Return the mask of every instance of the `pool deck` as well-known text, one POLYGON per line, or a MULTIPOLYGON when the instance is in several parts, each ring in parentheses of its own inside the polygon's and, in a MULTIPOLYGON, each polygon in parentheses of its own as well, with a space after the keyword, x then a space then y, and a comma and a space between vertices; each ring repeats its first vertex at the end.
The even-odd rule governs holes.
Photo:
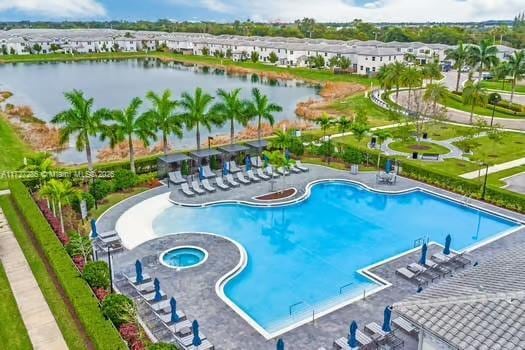
MULTIPOLYGON (((275 340, 268 340, 259 333, 221 299, 215 292, 215 285, 218 279, 237 265, 241 256, 239 249, 235 244, 221 237, 190 233, 159 237, 143 243, 131 250, 113 255, 115 277, 117 281, 123 272, 132 273, 135 259, 141 259, 144 264, 144 271, 160 280, 162 288, 168 296, 175 296, 179 306, 190 318, 199 320, 202 331, 214 345, 216 349, 275 349, 275 340), (198 245, 209 251, 209 259, 195 268, 177 271, 162 265, 158 259, 161 252, 177 245, 198 245)), ((289 349, 331 349, 333 340, 347 334, 349 323, 353 320, 357 321, 361 330, 370 321, 381 323, 384 307, 416 293, 415 285, 395 275, 397 269, 417 260, 420 254, 417 250, 370 269, 374 274, 390 282, 392 286, 351 304, 338 309, 329 314, 294 329, 281 336, 289 349)), ((395 185, 376 185, 375 173, 363 173, 356 175, 320 166, 310 166, 310 173, 294 174, 286 178, 287 184, 292 184, 299 190, 294 199, 304 196, 307 183, 323 179, 344 179, 356 181, 376 190, 398 192, 420 187, 464 202, 464 197, 399 176, 395 185)), ((253 202, 252 197, 269 192, 269 183, 253 184, 229 191, 224 191, 188 199, 180 191, 172 192, 169 199, 188 205, 198 205, 208 202, 227 200, 253 202)), ((164 186, 142 193, 111 208, 98 222, 99 231, 114 229, 117 220, 126 210, 143 200, 173 190, 164 186)), ((476 249, 470 253, 480 263, 494 252, 503 250, 525 239, 525 227, 515 232, 476 249)), ((525 216, 470 199, 467 203, 525 222, 525 216)), ((405 349, 417 349, 417 343, 415 339, 404 336, 405 349)), ((441 248, 436 245, 430 245, 430 255, 441 248)), ((124 292, 133 296, 133 292, 116 282, 124 292)), ((278 179, 275 186, 281 186, 282 179, 278 179)))

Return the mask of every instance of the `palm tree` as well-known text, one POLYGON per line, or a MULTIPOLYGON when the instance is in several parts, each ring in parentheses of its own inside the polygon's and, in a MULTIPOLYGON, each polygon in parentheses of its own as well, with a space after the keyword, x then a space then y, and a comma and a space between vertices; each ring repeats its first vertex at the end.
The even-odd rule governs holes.
POLYGON ((283 155, 286 154, 286 150, 290 145, 292 141, 292 136, 290 132, 279 130, 273 133, 275 137, 272 139, 271 144, 273 148, 276 148, 282 150, 283 155))
POLYGON ((429 63, 424 66, 423 65, 422 73, 424 77, 424 78, 429 79, 429 84, 432 84, 434 79, 438 79, 442 77, 440 64, 437 62, 431 62, 433 63, 429 63))
POLYGON ((87 262, 93 251, 93 244, 89 236, 83 236, 77 233, 71 236, 67 248, 68 251, 71 256, 75 256, 79 255, 83 257, 84 261, 87 262))
POLYGON ((93 170, 92 152, 90 142, 90 137, 95 136, 101 131, 103 119, 111 113, 108 109, 100 109, 94 112, 92 112, 94 100, 93 98, 86 99, 83 92, 79 90, 64 93, 65 98, 70 103, 71 108, 58 114, 52 118, 51 123, 60 125, 60 144, 68 143, 71 136, 76 134, 76 149, 79 151, 86 151, 86 154, 89 170, 93 170))
POLYGON ((492 68, 491 72, 494 80, 503 82, 502 83, 501 90, 505 90, 505 84, 507 76, 510 75, 510 67, 508 62, 504 61, 502 62, 492 68))
POLYGON ((391 65, 391 70, 390 74, 392 75, 393 79, 393 83, 396 88, 396 100, 397 102, 398 98, 400 87, 402 82, 401 77, 403 76, 403 72, 406 70, 406 66, 402 63, 397 61, 391 65))
POLYGON ((323 132, 323 142, 325 141, 326 137, 326 133, 329 128, 334 124, 333 120, 329 117, 327 113, 323 113, 321 117, 315 120, 315 123, 320 126, 320 127, 323 132))
POLYGON ((170 90, 166 89, 161 95, 159 95, 150 90, 146 95, 146 97, 151 103, 153 107, 144 114, 151 124, 155 125, 156 129, 162 133, 162 141, 164 156, 169 152, 168 140, 169 136, 173 134, 182 139, 183 120, 179 115, 175 113, 179 105, 179 102, 171 98, 172 94, 170 90))
POLYGON ((470 120, 470 124, 472 124, 473 120, 474 109, 476 105, 482 105, 482 106, 487 104, 488 97, 485 91, 482 87, 480 82, 474 83, 470 81, 465 85, 463 92, 463 103, 467 105, 471 105, 470 120))
POLYGON ((434 84, 429 84, 426 88, 423 96, 423 100, 432 102, 433 106, 434 112, 436 111, 437 104, 442 102, 446 98, 448 91, 445 85, 441 83, 436 83, 434 84))
POLYGON ((223 89, 218 89, 217 94, 222 101, 213 106, 214 113, 224 121, 229 120, 230 122, 230 144, 234 143, 235 134, 234 129, 234 123, 237 122, 243 126, 246 126, 248 119, 248 101, 242 100, 240 97, 241 88, 238 88, 228 92, 223 89))
POLYGON ((146 147, 149 146, 150 139, 154 140, 156 139, 155 128, 151 118, 146 113, 140 116, 138 114, 138 110, 142 103, 141 99, 136 96, 124 110, 113 110, 111 114, 107 119, 112 123, 106 127, 101 136, 102 141, 109 137, 111 149, 113 148, 119 143, 127 139, 129 148, 130 168, 133 173, 135 173, 135 159, 133 142, 133 138, 135 137, 142 141, 146 147))
POLYGON ((348 119, 344 116, 341 116, 335 123, 337 124, 339 132, 343 134, 348 130, 349 130, 352 124, 352 121, 348 119))
POLYGON ((461 78, 462 71, 466 64, 469 57, 469 52, 468 47, 464 46, 462 42, 459 42, 455 49, 448 49, 445 51, 446 55, 445 59, 455 61, 453 66, 457 71, 457 76, 456 87, 455 91, 458 92, 461 78))
POLYGON ((473 45, 469 46, 468 50, 469 52, 469 58, 468 60, 471 65, 475 67, 476 65, 478 68, 479 76, 478 80, 481 81, 483 69, 489 69, 493 66, 497 65, 498 61, 497 55, 498 51, 497 47, 493 45, 487 40, 482 40, 479 46, 473 45))
POLYGON ((32 155, 27 158, 26 163, 23 168, 23 170, 30 171, 38 173, 40 187, 45 182, 48 176, 47 172, 48 173, 52 168, 54 161, 51 154, 46 152, 39 152, 32 155))
MULTIPOLYGON (((50 198, 53 202, 53 206, 56 204, 58 208, 58 214, 60 219, 61 231, 63 233, 65 233, 63 214, 62 210, 62 206, 69 203, 74 196, 78 195, 77 190, 72 186, 71 182, 67 181, 59 181, 55 179, 51 179, 42 189, 40 193, 43 197, 50 198)), ((55 216, 57 211, 54 211, 55 216)))
POLYGON ((386 130, 375 130, 373 136, 377 137, 376 138, 379 146, 378 159, 377 164, 377 168, 379 168, 380 164, 381 151, 381 147, 382 145, 387 139, 392 137, 392 134, 386 130))
POLYGON ((213 98, 209 93, 203 92, 202 88, 197 87, 193 96, 186 92, 182 93, 181 106, 184 111, 182 115, 186 123, 188 130, 196 129, 196 136, 197 150, 200 150, 201 145, 200 136, 200 127, 203 126, 210 132, 212 125, 216 125, 220 124, 220 120, 218 117, 210 107, 213 100, 213 98))
POLYGON ((391 90, 394 85, 396 81, 396 77, 393 71, 394 71, 392 63, 387 65, 382 65, 378 71, 377 76, 382 88, 386 91, 387 91, 391 90))
POLYGON ((252 102, 251 100, 248 106, 249 114, 252 118, 257 118, 258 136, 259 145, 261 140, 262 134, 262 120, 266 120, 273 126, 275 119, 273 113, 282 111, 282 107, 276 104, 270 102, 267 96, 261 93, 258 88, 252 88, 252 102))
POLYGON ((512 103, 514 97, 516 84, 518 80, 525 78, 525 49, 520 51, 515 51, 513 56, 510 57, 508 62, 509 68, 509 72, 512 77, 512 81, 511 92, 510 102, 512 103))
POLYGON ((410 111, 411 101, 411 93, 413 88, 422 84, 422 74, 420 70, 414 67, 407 67, 403 72, 400 78, 401 82, 403 85, 408 87, 408 108, 410 111))

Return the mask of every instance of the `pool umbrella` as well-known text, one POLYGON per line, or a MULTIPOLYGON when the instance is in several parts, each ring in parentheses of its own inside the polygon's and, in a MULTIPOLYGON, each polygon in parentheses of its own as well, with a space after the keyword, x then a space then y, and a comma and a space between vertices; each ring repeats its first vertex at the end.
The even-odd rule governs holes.
POLYGON ((174 297, 173 296, 170 300, 171 312, 171 322, 173 323, 177 323, 179 320, 179 318, 176 311, 176 301, 174 297))
POLYGON ((204 170, 202 166, 200 167, 199 168, 199 180, 201 180, 201 181, 205 178, 204 174, 204 170))
POLYGON ((252 170, 251 169, 252 165, 251 162, 251 158, 248 156, 247 155, 245 159, 245 163, 246 171, 252 170))
POLYGON ((288 160, 290 160, 290 153, 287 149, 285 152, 285 158, 288 160))
POLYGON ((449 233, 446 237, 444 251, 443 249, 443 254, 447 255, 450 254, 451 236, 449 233))
POLYGON ((419 264, 424 266, 426 264, 426 260, 427 250, 428 248, 425 242, 422 246, 421 251, 421 256, 419 262, 419 264))
POLYGON ((350 326, 350 329, 348 337, 348 344, 350 347, 351 348, 355 348, 359 345, 358 344, 356 337, 356 334, 358 327, 356 322, 354 321, 353 320, 350 326))
POLYGON ((155 302, 159 302, 162 298, 160 291, 160 281, 156 278, 155 277, 154 283, 155 293, 154 300, 155 302))
POLYGON ((224 176, 228 175, 229 171, 228 170, 228 164, 226 161, 223 165, 223 169, 222 172, 223 176, 224 176))
POLYGON ((96 223, 95 219, 92 219, 91 222, 92 236, 91 234, 92 238, 97 238, 98 234, 97 230, 96 223))
POLYGON ((389 158, 386 162, 385 167, 385 172, 388 173, 391 171, 392 167, 392 163, 390 159, 389 158))
POLYGON ((197 321, 198 320, 194 320, 192 324, 192 330, 194 337, 193 335, 192 345, 196 346, 197 347, 201 345, 202 343, 202 342, 199 336, 199 325, 197 321))
POLYGON ((269 166, 268 165, 269 160, 267 156, 265 154, 263 157, 264 166, 265 168, 269 166))
POLYGON ((382 326, 382 330, 385 332, 391 332, 391 308, 388 306, 387 306, 384 311, 384 321, 382 326))
POLYGON ((136 277, 136 283, 139 284, 143 283, 142 266, 141 262, 137 259, 135 263, 136 277))
POLYGON ((280 338, 279 338, 276 345, 276 350, 283 350, 285 349, 284 345, 284 341, 280 338))

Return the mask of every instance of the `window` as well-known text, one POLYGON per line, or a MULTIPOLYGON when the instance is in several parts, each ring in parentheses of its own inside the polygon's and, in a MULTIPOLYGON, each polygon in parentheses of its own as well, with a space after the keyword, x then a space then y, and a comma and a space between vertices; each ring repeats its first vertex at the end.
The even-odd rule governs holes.
POLYGON ((372 58, 372 61, 376 61, 376 57, 374 55, 372 58))
POLYGON ((372 71, 375 72, 376 70, 375 66, 374 68, 373 66, 372 71))
POLYGON ((327 57, 328 53, 326 52, 325 51, 324 56, 327 57))
POLYGON ((366 73, 369 73, 370 72, 370 68, 368 66, 366 69, 366 73))
POLYGON ((293 51, 290 51, 290 54, 293 54, 293 51))
POLYGON ((360 70, 363 71, 363 66, 360 66, 360 70))
POLYGON ((365 60, 368 60, 368 56, 367 57, 366 55, 365 60))

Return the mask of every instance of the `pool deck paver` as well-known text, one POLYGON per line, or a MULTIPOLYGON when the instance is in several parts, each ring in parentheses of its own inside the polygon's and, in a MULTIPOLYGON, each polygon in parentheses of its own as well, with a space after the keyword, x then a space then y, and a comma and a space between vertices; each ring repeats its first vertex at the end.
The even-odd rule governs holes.
MULTIPOLYGON (((117 278, 122 271, 130 273, 133 269, 135 259, 139 258, 143 260, 145 272, 160 279, 162 288, 168 296, 175 295, 178 300, 178 306, 188 314, 190 318, 199 320, 203 332, 218 349, 234 350, 239 349, 275 349, 275 339, 267 340, 221 300, 215 292, 215 285, 222 272, 231 270, 225 266, 233 266, 238 263, 234 245, 219 242, 216 237, 207 238, 200 242, 204 235, 183 234, 160 237, 144 243, 131 250, 114 255, 114 264, 117 278), (207 245, 211 256, 203 265, 184 271, 175 272, 159 263, 158 258, 161 252, 175 245, 187 244, 191 242, 207 245)), ((324 316, 281 335, 289 349, 318 349, 322 347, 330 350, 334 339, 347 335, 350 321, 356 319, 361 330, 369 321, 382 322, 384 307, 416 293, 416 287, 411 283, 395 275, 395 270, 419 259, 419 252, 415 251, 373 268, 372 272, 392 283, 392 286, 358 301, 334 311, 324 316)), ((402 191, 417 187, 423 188, 468 204, 479 206, 525 223, 525 216, 459 195, 399 176, 396 185, 376 185, 375 180, 375 173, 362 173, 354 176, 346 172, 320 166, 308 165, 311 171, 307 173, 290 175, 287 179, 288 184, 293 183, 299 190, 296 198, 305 194, 305 185, 313 180, 330 178, 351 179, 378 190, 402 191)), ((260 183, 246 186, 230 191, 222 191, 195 198, 186 198, 178 191, 172 192, 171 199, 193 205, 204 202, 222 200, 243 200, 250 201, 253 196, 262 194, 269 191, 269 183, 260 183)), ((173 190, 174 188, 161 187, 141 194, 116 206, 100 219, 99 225, 107 229, 113 229, 118 218, 123 212, 140 201, 158 194, 173 190)), ((474 259, 481 262, 494 251, 504 249, 515 242, 525 240, 525 227, 517 231, 471 252, 474 259)), ((403 336, 406 350, 417 349, 417 340, 403 336)), ((439 250, 439 246, 430 245, 430 253, 439 250)))

